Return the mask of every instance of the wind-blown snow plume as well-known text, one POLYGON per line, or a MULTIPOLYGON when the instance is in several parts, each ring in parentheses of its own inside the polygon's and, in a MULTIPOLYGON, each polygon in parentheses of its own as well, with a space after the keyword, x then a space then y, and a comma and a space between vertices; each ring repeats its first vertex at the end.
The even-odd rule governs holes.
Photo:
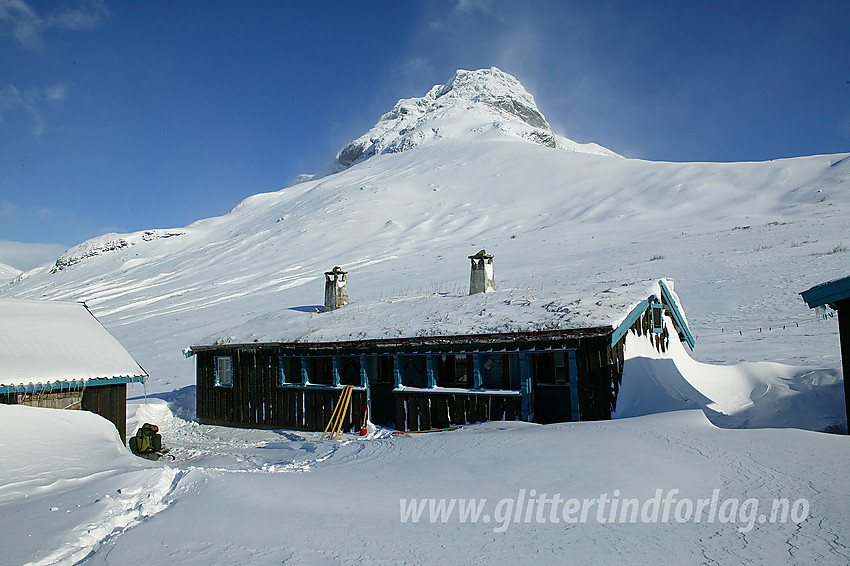
POLYGON ((515 77, 496 68, 472 71, 459 70, 449 82, 443 85, 436 85, 422 98, 401 99, 391 111, 383 115, 377 124, 364 135, 350 143, 337 154, 334 171, 338 172, 374 155, 400 152, 448 138, 475 137, 492 129, 548 147, 602 155, 616 156, 613 152, 595 144, 579 144, 554 133, 532 96, 515 77))

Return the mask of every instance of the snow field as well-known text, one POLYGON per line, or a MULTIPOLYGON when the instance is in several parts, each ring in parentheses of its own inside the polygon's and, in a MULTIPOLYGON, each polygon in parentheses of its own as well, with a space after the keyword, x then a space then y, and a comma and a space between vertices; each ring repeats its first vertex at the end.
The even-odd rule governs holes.
MULTIPOLYGON (((174 416, 164 402, 135 406, 135 421, 157 417, 166 443, 176 454, 173 462, 151 462, 131 457, 108 432, 108 423, 85 413, 69 412, 73 424, 97 420, 95 440, 86 441, 84 457, 61 450, 78 435, 69 428, 55 427, 49 452, 30 464, 30 475, 61 473, 66 483, 47 492, 33 482, 18 486, 13 495, 4 487, 0 518, 4 540, 14 541, 9 563, 72 564, 85 557, 85 564, 180 564, 365 563, 497 563, 574 561, 648 563, 672 552, 681 563, 846 562, 850 555, 844 545, 848 522, 847 489, 840 472, 846 464, 846 437, 795 430, 725 430, 714 427, 700 411, 678 411, 616 421, 552 425, 494 422, 468 426, 455 432, 362 438, 344 434, 341 441, 318 441, 318 433, 229 429, 199 425, 174 416), (610 520, 610 502, 600 516, 592 505, 584 521, 565 523, 562 515, 528 506, 532 489, 538 497, 584 500, 651 500, 659 489, 674 498, 668 520, 651 522, 610 520), (479 520, 461 520, 457 509, 432 521, 428 506, 418 521, 401 521, 401 499, 483 499, 479 520), (729 511, 679 523, 674 517, 677 501, 710 499, 715 489, 721 501, 736 499, 736 511, 749 499, 758 500, 757 514, 729 511), (808 513, 803 522, 760 522, 759 515, 768 515, 773 499, 806 500, 808 513), (517 499, 522 489, 526 495, 519 519, 497 522, 497 502, 517 499), (65 471, 62 464, 76 458, 77 465, 65 471)), ((0 407, 4 431, 10 422, 32 420, 27 414, 47 410, 0 407)), ((52 423, 52 413, 34 417, 43 424, 52 423)))

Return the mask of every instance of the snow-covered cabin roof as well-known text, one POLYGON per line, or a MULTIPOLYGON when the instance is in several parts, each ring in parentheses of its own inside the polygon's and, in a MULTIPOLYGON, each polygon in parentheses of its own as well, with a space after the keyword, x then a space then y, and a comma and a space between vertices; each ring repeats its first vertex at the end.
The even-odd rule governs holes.
POLYGON ((82 303, 16 299, 0 299, 0 387, 32 383, 42 383, 58 381, 83 381, 101 378, 142 378, 148 375, 123 347, 100 323, 82 303))
POLYGON ((814 308, 844 300, 850 297, 850 276, 819 284, 801 293, 803 300, 807 303, 810 308, 814 308))
MULTIPOLYGON (((676 327, 688 327, 671 279, 637 281, 625 283, 596 283, 572 286, 567 289, 508 289, 470 295, 429 294, 359 302, 353 301, 347 306, 327 312, 306 312, 302 310, 286 309, 258 317, 219 334, 206 337, 195 349, 213 345, 265 343, 313 344, 412 338, 561 331, 588 329, 617 329, 623 324, 631 324, 628 319, 635 311, 646 307, 650 298, 662 299, 664 288, 677 309, 676 327)), ((184 351, 191 356, 193 347, 184 351)))

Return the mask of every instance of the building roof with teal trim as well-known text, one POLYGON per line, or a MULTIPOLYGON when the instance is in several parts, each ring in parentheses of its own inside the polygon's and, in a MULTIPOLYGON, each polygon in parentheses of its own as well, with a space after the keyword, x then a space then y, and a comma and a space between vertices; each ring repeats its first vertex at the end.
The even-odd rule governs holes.
POLYGON ((817 285, 801 293, 803 300, 807 303, 810 308, 814 308, 835 303, 850 298, 850 276, 817 285))
POLYGON ((0 393, 21 390, 49 390, 74 386, 91 386, 144 380, 148 375, 117 340, 104 328, 83 303, 17 299, 0 299, 0 393))

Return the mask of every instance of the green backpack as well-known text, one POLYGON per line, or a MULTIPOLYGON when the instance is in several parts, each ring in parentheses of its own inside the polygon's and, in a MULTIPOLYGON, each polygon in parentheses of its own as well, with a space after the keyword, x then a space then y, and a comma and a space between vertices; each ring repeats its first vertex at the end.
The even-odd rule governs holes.
POLYGON ((158 426, 146 422, 136 433, 136 435, 130 438, 129 443, 130 450, 136 454, 162 453, 161 436, 158 432, 158 426))

